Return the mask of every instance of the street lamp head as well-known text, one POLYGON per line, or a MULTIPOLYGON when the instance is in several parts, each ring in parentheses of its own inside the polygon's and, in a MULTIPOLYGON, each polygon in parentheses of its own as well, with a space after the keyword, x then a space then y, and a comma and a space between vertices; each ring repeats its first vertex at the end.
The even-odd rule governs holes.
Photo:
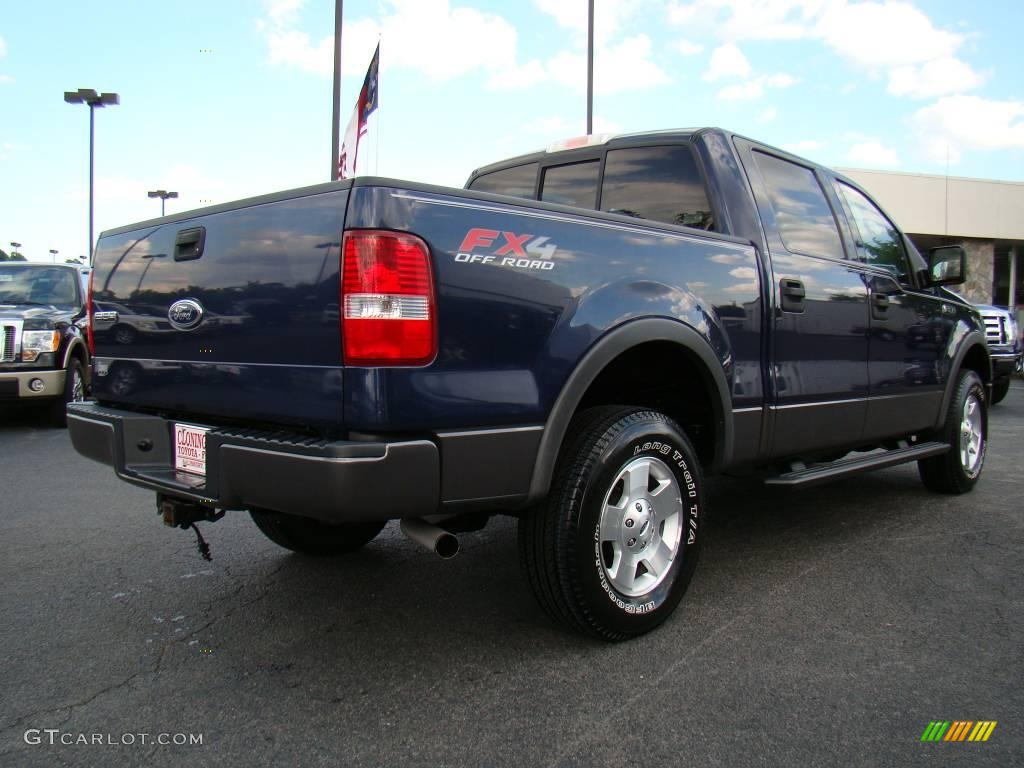
POLYGON ((11 241, 10 244, 14 249, 20 248, 22 244, 18 242, 11 241))
POLYGON ((120 103, 119 94, 111 92, 99 94, 93 89, 78 89, 78 91, 72 91, 64 92, 64 101, 71 104, 79 104, 84 103, 92 107, 102 107, 110 105, 116 105, 120 103))
POLYGON ((166 194, 165 190, 158 190, 154 191, 148 191, 146 195, 150 198, 156 198, 161 197, 166 194))
POLYGON ((177 199, 178 197, 178 192, 174 191, 166 193, 168 198, 177 199))

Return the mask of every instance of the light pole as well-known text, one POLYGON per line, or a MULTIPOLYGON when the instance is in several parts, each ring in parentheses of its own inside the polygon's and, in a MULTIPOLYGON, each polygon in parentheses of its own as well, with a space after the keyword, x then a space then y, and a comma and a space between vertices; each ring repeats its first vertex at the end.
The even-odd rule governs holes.
POLYGON ((90 138, 89 161, 89 243, 88 252, 91 260, 93 251, 94 201, 94 114, 95 108, 119 104, 119 95, 115 93, 106 93, 98 94, 94 89, 80 89, 76 91, 64 92, 64 101, 70 104, 87 104, 90 109, 90 138))
POLYGON ((165 216, 165 205, 166 199, 174 199, 178 198, 178 192, 174 191, 167 191, 160 189, 162 190, 148 191, 147 194, 149 198, 155 198, 159 197, 161 200, 161 216, 165 216))
POLYGON ((15 256, 18 252, 18 250, 22 244, 17 242, 11 241, 10 244, 12 248, 11 257, 15 256))
POLYGON ((335 0, 335 22, 332 106, 332 152, 330 180, 337 181, 339 177, 340 125, 340 111, 342 36, 343 6, 343 0, 335 0))
POLYGON ((56 257, 58 253, 58 249, 49 249, 49 253, 51 254, 51 259, 52 263, 56 263, 56 257))

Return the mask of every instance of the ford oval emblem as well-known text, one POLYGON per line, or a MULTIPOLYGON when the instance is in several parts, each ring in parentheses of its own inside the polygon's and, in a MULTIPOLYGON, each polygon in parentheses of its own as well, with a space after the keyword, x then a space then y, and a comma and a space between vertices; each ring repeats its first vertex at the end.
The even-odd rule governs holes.
POLYGON ((195 329, 202 321, 204 314, 203 308, 199 302, 193 299, 183 299, 175 302, 168 308, 168 318, 172 326, 179 330, 187 331, 195 329))

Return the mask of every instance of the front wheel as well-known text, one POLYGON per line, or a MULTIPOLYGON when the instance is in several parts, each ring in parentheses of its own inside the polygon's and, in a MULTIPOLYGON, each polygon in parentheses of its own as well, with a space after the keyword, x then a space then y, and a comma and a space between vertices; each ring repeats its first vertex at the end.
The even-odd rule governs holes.
POLYGON ((694 450, 680 428, 663 413, 635 408, 603 407, 582 412, 572 422, 556 468, 548 500, 519 520, 520 561, 536 597, 549 616, 573 629, 608 640, 624 640, 650 631, 668 618, 686 591, 697 563, 699 548, 699 524, 703 508, 702 476, 694 450))
POLYGON ((61 397, 50 406, 50 422, 54 427, 63 428, 67 426, 66 407, 68 403, 84 401, 86 394, 86 382, 82 365, 78 357, 70 357, 66 371, 64 390, 61 397))
POLYGON ((357 522, 332 525, 317 520, 261 509, 250 509, 250 515, 260 531, 276 544, 295 552, 318 556, 334 556, 358 550, 377 536, 385 525, 387 521, 357 522))
POLYGON ((962 494, 971 490, 981 475, 987 448, 987 411, 985 387, 980 377, 972 370, 964 370, 961 374, 947 413, 946 421, 939 433, 939 439, 950 444, 950 449, 947 453, 925 459, 918 462, 920 476, 925 486, 932 491, 950 494, 962 494))

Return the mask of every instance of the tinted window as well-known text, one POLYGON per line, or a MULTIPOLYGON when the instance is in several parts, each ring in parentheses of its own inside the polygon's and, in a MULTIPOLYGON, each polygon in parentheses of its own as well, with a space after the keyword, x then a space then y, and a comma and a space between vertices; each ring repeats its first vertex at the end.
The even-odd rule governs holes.
POLYGON ((602 185, 601 210, 668 223, 681 224, 708 230, 713 229, 713 220, 702 178, 691 150, 684 146, 669 146, 624 149, 608 151, 602 185))
POLYGON ((578 207, 591 209, 596 208, 599 161, 595 160, 586 162, 552 167, 545 170, 540 198, 545 201, 578 207))
POLYGON ((536 162, 528 164, 500 170, 479 177, 472 182, 470 188, 477 191, 487 192, 532 199, 534 195, 537 166, 536 162))
POLYGON ((754 157, 765 179, 768 193, 782 240, 789 251, 841 259, 844 255, 835 220, 822 189, 814 173, 809 169, 775 157, 755 152, 754 157))
POLYGON ((75 271, 64 268, 0 266, 0 304, 26 304, 72 306, 79 304, 75 271))
POLYGON ((853 220, 854 231, 859 258, 871 265, 886 268, 896 276, 906 279, 909 274, 905 252, 900 234, 895 227, 878 209, 873 203, 857 190, 844 184, 837 182, 836 187, 848 206, 853 220))

